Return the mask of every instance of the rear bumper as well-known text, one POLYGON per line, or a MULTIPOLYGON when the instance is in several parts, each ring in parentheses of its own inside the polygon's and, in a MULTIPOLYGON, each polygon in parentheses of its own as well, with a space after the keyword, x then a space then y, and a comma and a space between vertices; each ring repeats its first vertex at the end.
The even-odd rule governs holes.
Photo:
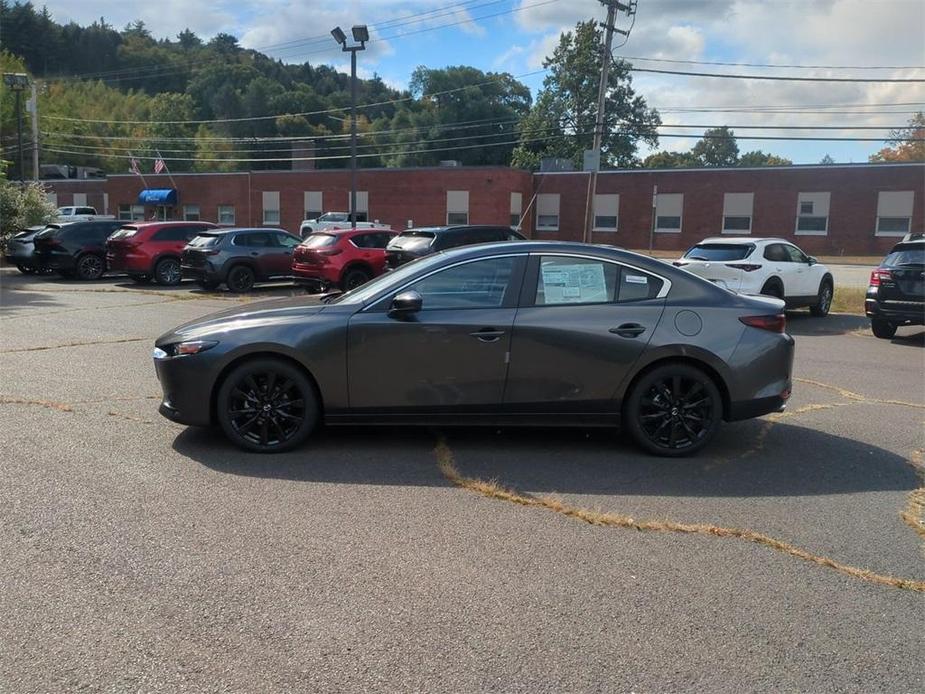
POLYGON ((75 266, 75 258, 67 253, 37 253, 33 255, 33 266, 41 268, 62 271, 74 270, 75 266))
POLYGON ((789 394, 787 398, 780 396, 776 396, 761 398, 753 400, 730 403, 729 414, 727 421, 738 421, 762 416, 766 414, 784 411, 789 394))
POLYGON ((338 283, 340 279, 340 268, 310 265, 301 263, 293 263, 291 271, 294 281, 298 283, 310 284, 333 285, 338 283))
POLYGON ((181 277, 184 279, 192 279, 198 281, 206 281, 219 283, 223 281, 221 273, 209 267, 200 267, 185 265, 181 265, 181 277))
POLYGON ((911 302, 906 306, 896 303, 887 305, 875 299, 867 298, 865 302, 865 313, 868 318, 888 321, 896 324, 925 325, 925 308, 920 304, 911 302))

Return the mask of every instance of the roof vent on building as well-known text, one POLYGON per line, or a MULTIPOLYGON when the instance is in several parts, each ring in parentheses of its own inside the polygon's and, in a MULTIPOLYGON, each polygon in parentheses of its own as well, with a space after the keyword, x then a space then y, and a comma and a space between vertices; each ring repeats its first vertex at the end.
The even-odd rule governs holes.
POLYGON ((563 158, 543 158, 540 162, 540 172, 557 172, 574 171, 574 165, 571 160, 563 158))
POLYGON ((461 160, 439 160, 439 167, 458 167, 462 166, 461 160))

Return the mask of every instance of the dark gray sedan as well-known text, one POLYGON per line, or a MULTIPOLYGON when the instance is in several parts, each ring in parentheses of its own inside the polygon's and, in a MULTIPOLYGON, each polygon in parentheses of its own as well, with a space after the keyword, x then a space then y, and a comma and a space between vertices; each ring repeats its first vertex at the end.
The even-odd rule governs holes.
POLYGON ((256 452, 285 451, 302 443, 322 420, 328 424, 621 426, 648 452, 669 456, 691 454, 706 445, 722 423, 782 410, 790 394, 794 340, 784 332, 783 302, 772 298, 740 296, 660 261, 614 248, 555 242, 512 242, 472 246, 437 254, 409 264, 323 304, 311 298, 268 301, 215 314, 177 328, 157 339, 154 360, 164 397, 159 411, 171 420, 190 425, 219 425, 235 444, 256 452))

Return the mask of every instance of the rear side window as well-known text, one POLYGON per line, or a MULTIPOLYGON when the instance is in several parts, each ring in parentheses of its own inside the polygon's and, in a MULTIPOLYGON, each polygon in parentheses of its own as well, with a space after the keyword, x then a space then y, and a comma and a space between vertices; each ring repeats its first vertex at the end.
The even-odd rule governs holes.
POLYGON ((187 226, 171 226, 160 229, 156 232, 151 240, 160 242, 165 241, 171 241, 175 242, 188 240, 196 235, 200 229, 192 229, 187 226))
POLYGON ((540 264, 534 305, 541 306, 593 304, 624 302, 655 298, 663 286, 662 280, 642 271, 608 262, 581 258, 546 256, 540 258, 540 264))
POLYGON ((239 234, 234 237, 233 244, 236 246, 259 247, 272 247, 276 245, 274 240, 271 234, 267 232, 250 232, 252 233, 239 234))
POLYGON ((712 244, 698 244, 687 251, 684 256, 684 259, 721 262, 741 260, 749 256, 756 247, 752 244, 730 244, 714 243, 712 244))
POLYGON ((301 244, 303 247, 315 249, 329 247, 335 245, 337 238, 335 235, 329 234, 310 234, 301 244))
POLYGON ((210 235, 198 235, 191 240, 188 245, 194 248, 205 248, 214 247, 220 244, 222 237, 217 235, 210 235))

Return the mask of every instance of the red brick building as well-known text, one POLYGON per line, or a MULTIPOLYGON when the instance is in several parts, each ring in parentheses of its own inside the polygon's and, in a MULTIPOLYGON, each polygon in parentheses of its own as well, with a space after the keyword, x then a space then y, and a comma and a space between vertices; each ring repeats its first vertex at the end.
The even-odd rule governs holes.
MULTIPOLYGON (((591 241, 647 249, 651 239, 654 249, 681 250, 708 236, 733 235, 779 236, 792 239, 810 253, 832 255, 880 255, 907 231, 925 232, 925 164, 859 164, 847 165, 712 169, 628 170, 601 172, 593 196, 587 172, 532 173, 504 167, 463 167, 361 170, 358 174, 358 211, 395 228, 465 222, 515 224, 522 218, 522 229, 533 238, 582 240, 587 219, 593 218, 591 241)), ((47 181, 50 195, 57 205, 86 204, 124 219, 149 219, 158 213, 172 218, 197 218, 242 226, 279 226, 296 232, 301 220, 328 211, 345 211, 349 205, 350 172, 342 170, 317 170, 161 175, 115 175, 99 180, 47 181), (176 189, 176 203, 160 208, 139 203, 139 195, 144 188, 176 189)))

